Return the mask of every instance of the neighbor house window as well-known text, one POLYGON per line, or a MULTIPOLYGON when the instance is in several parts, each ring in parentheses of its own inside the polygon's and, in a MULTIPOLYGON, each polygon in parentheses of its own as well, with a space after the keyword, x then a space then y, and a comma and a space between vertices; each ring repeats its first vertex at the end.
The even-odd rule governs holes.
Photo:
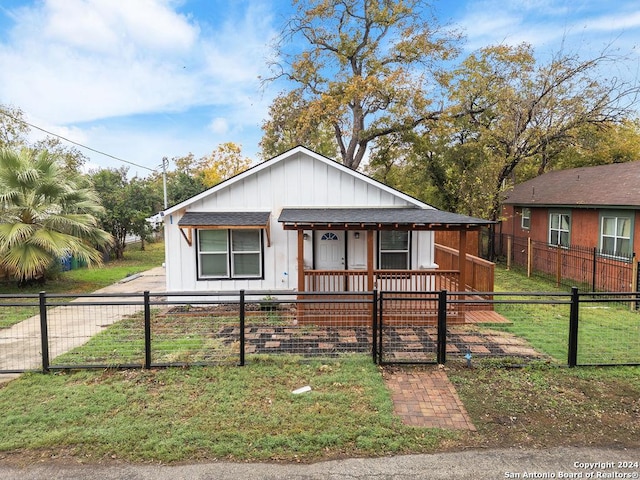
POLYGON ((567 213, 563 213, 551 212, 549 219, 549 245, 568 247, 570 240, 570 215, 567 213))
POLYGON ((381 231, 379 238, 379 269, 409 269, 409 232, 405 231, 381 231))
POLYGON ((600 242, 600 249, 603 254, 621 257, 627 257, 631 255, 632 249, 631 233, 632 231, 632 221, 630 216, 625 216, 603 213, 601 217, 601 222, 600 229, 601 233, 600 242))
POLYGON ((524 207, 523 209, 522 207, 521 218, 521 228, 526 230, 530 230, 531 216, 531 212, 530 208, 524 207))
POLYGON ((262 276, 262 253, 261 230, 257 229, 225 230, 198 230, 198 268, 199 278, 253 278, 262 276))

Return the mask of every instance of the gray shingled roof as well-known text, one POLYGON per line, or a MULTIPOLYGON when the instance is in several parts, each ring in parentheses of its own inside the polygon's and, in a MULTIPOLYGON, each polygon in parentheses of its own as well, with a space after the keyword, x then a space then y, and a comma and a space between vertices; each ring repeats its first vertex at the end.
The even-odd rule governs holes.
POLYGON ((351 225, 393 225, 397 224, 406 225, 454 225, 477 226, 490 224, 493 222, 476 218, 434 209, 408 208, 286 208, 282 210, 278 221, 285 224, 312 225, 344 224, 351 225))
POLYGON ((636 207, 640 206, 640 161, 579 168, 549 172, 526 182, 516 185, 509 194, 504 203, 526 206, 601 206, 636 207))
POLYGON ((186 212, 182 218, 178 221, 178 226, 264 226, 268 221, 271 212, 186 212))

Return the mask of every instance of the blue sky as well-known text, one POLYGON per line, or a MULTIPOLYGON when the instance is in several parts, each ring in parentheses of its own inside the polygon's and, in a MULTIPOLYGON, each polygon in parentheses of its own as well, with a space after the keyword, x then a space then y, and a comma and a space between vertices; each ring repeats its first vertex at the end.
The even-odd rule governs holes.
MULTIPOLYGON (((271 55, 269 46, 292 11, 291 0, 0 0, 0 103, 21 108, 29 122, 80 143, 150 169, 158 168, 163 157, 183 156, 191 152, 200 158, 213 150, 218 144, 231 141, 242 145, 244 154, 257 160, 262 123, 272 98, 286 87, 278 84, 262 88, 258 77, 268 75, 266 59, 271 55)), ((524 41, 532 44, 539 55, 549 55, 563 47, 566 52, 589 57, 605 48, 630 57, 619 73, 635 82, 640 76, 640 1, 628 0, 435 0, 432 4, 441 23, 460 29, 466 36, 463 55, 484 46, 497 43, 516 44, 524 41)), ((118 167, 125 164, 90 151, 84 151, 93 167, 118 167)), ((131 165, 130 174, 147 175, 148 170, 131 165)))

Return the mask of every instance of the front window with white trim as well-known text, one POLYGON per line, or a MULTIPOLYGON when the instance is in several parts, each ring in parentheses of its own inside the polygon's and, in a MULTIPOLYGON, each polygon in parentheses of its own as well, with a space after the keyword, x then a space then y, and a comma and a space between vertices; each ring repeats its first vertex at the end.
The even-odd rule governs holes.
POLYGON ((198 276, 203 279, 214 278, 257 278, 262 276, 262 253, 261 230, 257 229, 240 229, 234 230, 220 229, 198 230, 198 276))
POLYGON ((603 254, 621 257, 631 256, 631 230, 632 222, 630 217, 626 216, 605 215, 601 216, 601 228, 600 249, 603 254))

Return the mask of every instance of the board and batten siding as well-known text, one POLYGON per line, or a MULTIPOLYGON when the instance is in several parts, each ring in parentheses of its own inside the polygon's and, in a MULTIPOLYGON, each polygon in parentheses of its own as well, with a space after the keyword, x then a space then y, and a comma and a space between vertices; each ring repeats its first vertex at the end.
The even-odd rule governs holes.
MULTIPOLYGON (((326 159, 321 160, 301 150, 274 162, 270 161, 217 186, 187 202, 183 208, 171 209, 165 217, 166 267, 168 292, 190 291, 270 290, 275 289, 293 290, 297 288, 297 231, 284 231, 278 220, 282 208, 354 207, 411 206, 415 204, 390 190, 386 190, 375 182, 367 180, 326 159), (196 239, 194 234, 193 243, 190 247, 179 231, 178 222, 186 211, 195 212, 271 211, 270 222, 271 246, 267 246, 266 234, 263 234, 264 247, 263 251, 264 279, 197 280, 196 239)), ((433 261, 433 232, 414 232, 412 242, 412 269, 437 268, 433 261)), ((366 236, 363 232, 357 240, 350 235, 348 246, 349 269, 366 269, 366 236)), ((305 241, 304 261, 306 268, 311 268, 313 262, 312 241, 305 241)))

